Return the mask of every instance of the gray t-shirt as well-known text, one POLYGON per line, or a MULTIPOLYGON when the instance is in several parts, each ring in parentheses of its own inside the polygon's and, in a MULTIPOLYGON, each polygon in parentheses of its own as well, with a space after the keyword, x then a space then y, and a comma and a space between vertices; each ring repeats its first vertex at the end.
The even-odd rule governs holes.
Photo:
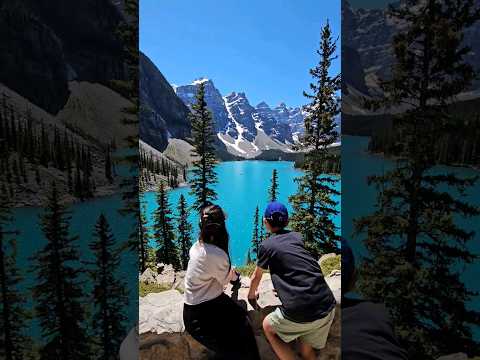
POLYGON ((221 249, 217 246, 205 243, 201 241, 197 241, 190 250, 190 257, 185 278, 185 303, 191 305, 196 305, 215 298, 222 294, 225 286, 230 280, 230 265, 228 255, 221 249))

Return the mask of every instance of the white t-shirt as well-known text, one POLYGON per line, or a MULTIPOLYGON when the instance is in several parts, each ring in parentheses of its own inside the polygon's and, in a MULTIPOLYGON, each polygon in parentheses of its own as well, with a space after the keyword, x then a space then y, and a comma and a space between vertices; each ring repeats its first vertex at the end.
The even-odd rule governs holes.
POLYGON ((230 280, 230 266, 228 256, 224 251, 217 246, 197 241, 190 250, 190 257, 185 278, 185 303, 191 305, 196 305, 206 301, 211 300, 219 296, 223 291, 225 286, 230 280))

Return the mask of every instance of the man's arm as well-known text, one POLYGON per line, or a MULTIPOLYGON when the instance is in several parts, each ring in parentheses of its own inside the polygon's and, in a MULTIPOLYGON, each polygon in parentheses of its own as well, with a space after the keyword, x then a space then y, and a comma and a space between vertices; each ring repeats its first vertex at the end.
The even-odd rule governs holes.
POLYGON ((258 297, 257 290, 263 275, 263 269, 258 266, 256 266, 256 267, 250 278, 251 281, 250 286, 248 297, 248 299, 253 308, 256 309, 258 308, 257 299, 258 297))

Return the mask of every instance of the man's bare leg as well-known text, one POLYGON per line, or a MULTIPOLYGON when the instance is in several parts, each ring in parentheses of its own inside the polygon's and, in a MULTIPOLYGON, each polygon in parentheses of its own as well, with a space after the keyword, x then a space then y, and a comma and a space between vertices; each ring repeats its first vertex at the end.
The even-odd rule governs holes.
POLYGON ((263 327, 266 337, 273 349, 276 354, 280 360, 295 360, 296 358, 293 349, 286 343, 279 338, 270 324, 266 317, 263 322, 263 327))
POLYGON ((299 344, 299 350, 303 360, 316 360, 316 355, 315 351, 311 345, 307 343, 303 342, 299 340, 298 342, 299 344))

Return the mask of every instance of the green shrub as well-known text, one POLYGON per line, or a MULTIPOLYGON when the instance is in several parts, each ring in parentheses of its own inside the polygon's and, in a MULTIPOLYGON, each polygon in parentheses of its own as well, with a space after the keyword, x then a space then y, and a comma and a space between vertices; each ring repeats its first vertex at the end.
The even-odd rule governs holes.
POLYGON ((249 277, 253 272, 255 269, 256 265, 255 263, 251 263, 243 266, 236 267, 236 269, 241 275, 245 277, 249 277))
POLYGON ((336 256, 328 258, 322 261, 320 265, 322 272, 324 276, 328 276, 333 270, 341 270, 341 257, 340 255, 336 255, 336 256))
POLYGON ((170 290, 170 287, 162 285, 154 284, 147 284, 143 282, 139 282, 139 297, 143 297, 150 293, 159 293, 168 290, 170 290))

